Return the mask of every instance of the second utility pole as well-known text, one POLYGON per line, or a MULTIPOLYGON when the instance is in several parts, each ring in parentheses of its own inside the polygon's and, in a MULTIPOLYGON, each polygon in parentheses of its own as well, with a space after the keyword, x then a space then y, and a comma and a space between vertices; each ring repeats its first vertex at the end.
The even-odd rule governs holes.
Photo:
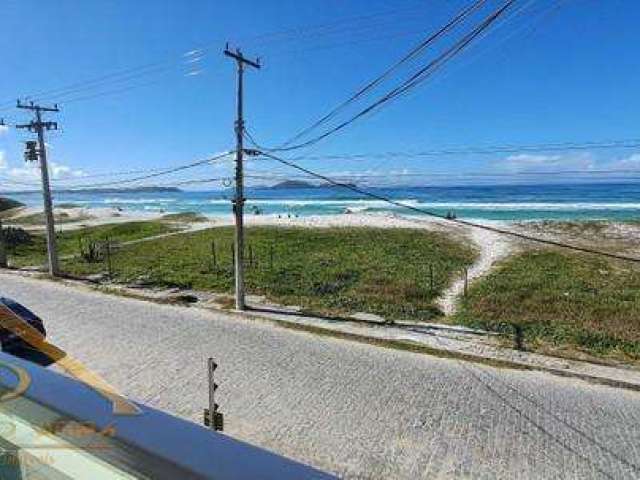
POLYGON ((244 130, 243 107, 243 83, 244 65, 248 65, 258 69, 261 67, 258 61, 252 61, 245 58, 238 48, 234 52, 230 50, 227 44, 223 54, 237 61, 237 117, 235 125, 236 139, 236 165, 235 178, 236 186, 235 197, 233 205, 235 220, 235 296, 236 310, 245 310, 244 263, 244 239, 243 216, 244 199, 243 184, 243 156, 244 152, 243 143, 244 130))

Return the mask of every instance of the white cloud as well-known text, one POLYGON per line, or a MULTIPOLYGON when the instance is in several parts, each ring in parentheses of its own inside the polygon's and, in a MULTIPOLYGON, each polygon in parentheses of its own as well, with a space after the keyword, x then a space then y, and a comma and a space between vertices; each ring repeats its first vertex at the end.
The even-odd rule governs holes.
POLYGON ((640 153, 636 153, 626 158, 615 161, 608 165, 608 168, 612 170, 636 170, 640 171, 640 153))
MULTIPOLYGON (((6 162, 2 163, 0 158, 0 169, 4 170, 5 175, 11 179, 25 181, 29 181, 40 180, 40 169, 38 163, 32 163, 28 164, 23 167, 15 167, 9 168, 6 162)), ((85 173, 81 170, 77 170, 65 165, 62 165, 52 161, 49 165, 49 172, 51 180, 56 180, 81 177, 85 173)))
POLYGON ((501 167, 511 173, 520 173, 541 172, 550 173, 570 170, 571 171, 587 171, 592 169, 595 165, 593 157, 589 154, 558 154, 554 155, 534 154, 517 154, 508 157, 495 165, 501 167))
POLYGON ((82 170, 73 168, 65 165, 61 165, 54 162, 50 163, 50 173, 53 179, 72 178, 76 178, 81 177, 85 174, 82 170))
POLYGON ((7 168, 7 164, 5 152, 4 151, 0 151, 0 170, 3 170, 7 168))
POLYGON ((5 134, 9 131, 9 127, 6 125, 0 125, 0 136, 1 136, 5 134))

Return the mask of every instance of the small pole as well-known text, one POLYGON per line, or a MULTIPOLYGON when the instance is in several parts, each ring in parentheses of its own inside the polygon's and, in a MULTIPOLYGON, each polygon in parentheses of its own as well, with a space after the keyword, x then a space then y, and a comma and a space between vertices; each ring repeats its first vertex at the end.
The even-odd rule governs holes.
POLYGON ((211 243, 211 250, 213 265, 214 269, 217 269, 217 264, 216 249, 215 240, 212 240, 211 243))
POLYGON ((224 421, 223 414, 217 411, 219 407, 215 402, 215 392, 218 387, 214 380, 214 373, 218 366, 212 358, 208 358, 207 368, 209 392, 209 406, 208 410, 205 410, 204 421, 205 425, 214 431, 224 431, 224 421))
POLYGON ((465 266, 464 271, 464 296, 466 297, 468 293, 468 270, 465 266))
POLYGON ((7 253, 5 241, 4 232, 2 225, 2 221, 0 219, 0 268, 7 268, 8 266, 7 257, 7 253))
POLYGON ((514 338, 515 348, 518 350, 524 350, 524 339, 523 330, 522 326, 517 324, 513 324, 513 326, 515 333, 514 338))
POLYGON ((270 260, 270 268, 272 271, 274 264, 274 249, 273 244, 270 244, 269 258, 270 260))
POLYGON ((231 251, 232 267, 233 268, 235 264, 235 249, 233 244, 232 243, 230 247, 231 251))
POLYGON ((214 358, 208 358, 208 374, 209 396, 209 423, 210 429, 215 430, 215 426, 214 417, 216 409, 215 400, 215 391, 217 387, 214 381, 214 372, 217 367, 217 365, 213 359, 214 358))
POLYGON ((433 294, 434 288, 434 282, 433 269, 433 265, 431 262, 429 265, 430 284, 430 290, 433 294))
POLYGON ((112 277, 112 271, 111 250, 111 242, 110 237, 107 237, 106 242, 106 251, 107 269, 108 275, 111 280, 112 277))

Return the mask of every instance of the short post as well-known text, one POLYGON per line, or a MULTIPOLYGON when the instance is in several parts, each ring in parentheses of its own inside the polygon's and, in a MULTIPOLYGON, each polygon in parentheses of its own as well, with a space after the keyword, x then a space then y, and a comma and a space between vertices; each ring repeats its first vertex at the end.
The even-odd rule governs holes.
POLYGON ((270 244, 269 255, 269 261, 270 269, 273 270, 274 262, 274 249, 273 244, 270 244))
POLYGON ((106 249, 105 253, 107 265, 107 271, 109 279, 113 278, 112 277, 112 270, 111 249, 111 242, 110 237, 107 237, 105 244, 105 249, 106 249))
POLYGON ((515 333, 514 338, 515 348, 518 350, 524 350, 524 334, 522 326, 518 324, 513 324, 513 326, 515 333))
POLYGON ((468 270, 465 266, 464 271, 464 297, 467 297, 468 293, 468 270))
POLYGON ((217 262, 216 249, 215 240, 212 240, 211 243, 211 250, 213 266, 214 269, 217 269, 217 262))
POLYGON ((224 426, 223 414, 218 411, 219 405, 215 403, 215 392, 219 386, 214 381, 214 373, 217 368, 217 365, 213 359, 214 358, 209 358, 207 367, 208 374, 209 396, 209 408, 204 410, 204 425, 215 431, 222 431, 224 426))
POLYGON ((433 265, 431 262, 429 265, 430 287, 430 292, 433 293, 434 289, 434 280, 433 269, 433 265))
POLYGON ((6 268, 8 267, 7 256, 7 252, 4 233, 4 232, 1 219, 0 221, 0 268, 6 268))

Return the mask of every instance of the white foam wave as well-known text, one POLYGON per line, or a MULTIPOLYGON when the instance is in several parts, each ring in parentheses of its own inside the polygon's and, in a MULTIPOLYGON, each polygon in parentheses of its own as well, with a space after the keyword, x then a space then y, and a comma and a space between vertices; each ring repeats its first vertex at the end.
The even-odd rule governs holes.
POLYGON ((165 203, 169 203, 176 202, 179 200, 175 198, 134 198, 136 199, 128 198, 119 198, 115 197, 113 198, 108 198, 104 199, 102 203, 109 204, 144 204, 165 203))
MULTIPOLYGON (((378 200, 334 199, 336 200, 312 199, 248 199, 247 204, 282 206, 333 206, 344 207, 357 205, 372 208, 381 208, 390 206, 386 201, 378 200)), ((410 199, 396 200, 406 205, 416 206, 420 203, 416 200, 410 199)), ((222 199, 208 200, 208 204, 229 204, 231 200, 222 199)))
POLYGON ((492 203, 468 202, 435 202, 433 203, 419 203, 420 207, 459 209, 501 210, 558 210, 562 211, 573 210, 617 210, 624 209, 631 210, 640 209, 640 203, 600 203, 596 202, 580 203, 562 203, 540 202, 520 202, 508 203, 496 202, 492 203))

